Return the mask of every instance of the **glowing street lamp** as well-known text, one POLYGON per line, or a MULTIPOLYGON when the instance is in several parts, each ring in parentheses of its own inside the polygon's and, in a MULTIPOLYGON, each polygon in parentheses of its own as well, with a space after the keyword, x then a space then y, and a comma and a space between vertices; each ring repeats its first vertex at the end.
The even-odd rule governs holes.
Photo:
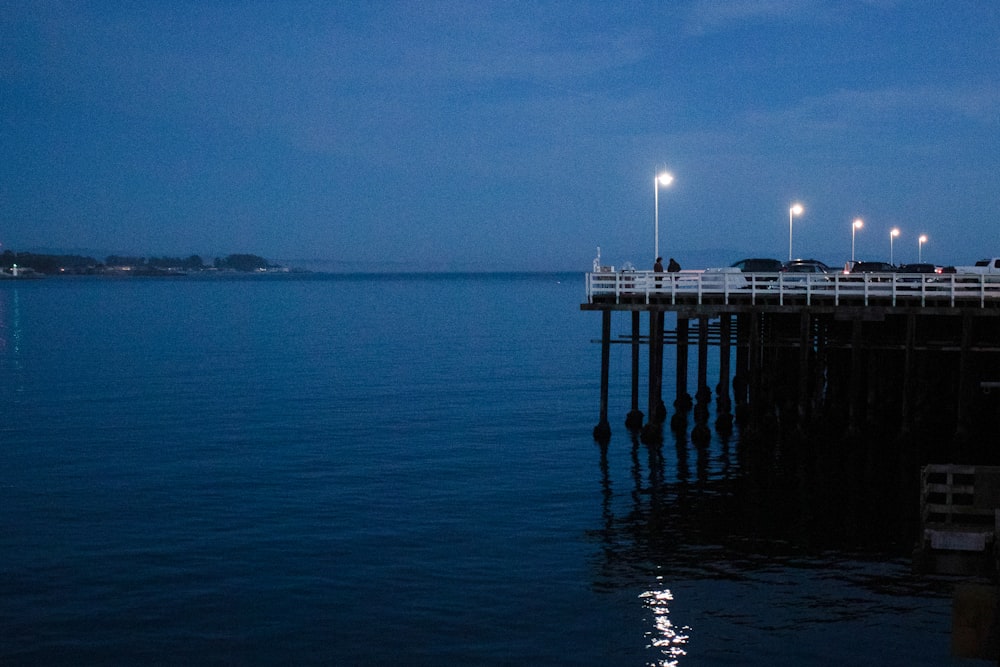
POLYGON ((801 215, 804 210, 801 204, 795 203, 789 208, 789 261, 792 261, 792 223, 794 215, 801 215))
POLYGON ((898 228, 893 228, 890 232, 890 264, 894 265, 893 256, 893 241, 895 237, 899 236, 900 232, 898 228))
POLYGON ((863 227, 863 220, 857 217, 852 224, 852 250, 851 257, 852 263, 855 259, 855 234, 857 230, 863 227))
POLYGON ((654 258, 660 256, 658 248, 659 236, 659 213, 658 194, 660 186, 669 186, 675 178, 669 172, 661 172, 654 177, 654 258))
POLYGON ((925 235, 920 235, 918 239, 918 262, 922 262, 922 245, 926 242, 928 237, 925 235))

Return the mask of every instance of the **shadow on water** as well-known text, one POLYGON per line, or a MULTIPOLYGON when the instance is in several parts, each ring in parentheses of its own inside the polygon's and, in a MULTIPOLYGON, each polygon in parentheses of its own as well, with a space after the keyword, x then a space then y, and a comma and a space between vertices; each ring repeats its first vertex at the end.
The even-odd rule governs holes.
MULTIPOLYGON (((926 456, 935 456, 931 442, 882 434, 830 437, 821 423, 804 432, 799 428, 782 431, 775 421, 754 435, 717 433, 703 445, 692 442, 685 430, 672 430, 661 443, 643 443, 634 433, 629 437, 628 476, 614 471, 615 444, 601 446, 602 526, 590 535, 601 547, 595 562, 593 586, 600 593, 636 589, 647 608, 647 621, 657 628, 649 633, 647 649, 658 652, 656 664, 675 664, 686 651, 689 627, 674 627, 669 618, 670 607, 690 605, 690 601, 674 602, 677 587, 728 591, 747 596, 739 604, 791 595, 800 596, 782 604, 799 611, 757 618, 744 622, 797 636, 795 616, 811 615, 817 625, 852 621, 869 613, 890 614, 896 599, 903 611, 932 598, 940 611, 954 586, 954 580, 916 575, 910 567, 919 524, 919 466, 926 456)), ((736 612, 736 603, 719 600, 706 604, 717 618, 736 612)), ((948 628, 937 617, 934 626, 946 656, 948 628)))

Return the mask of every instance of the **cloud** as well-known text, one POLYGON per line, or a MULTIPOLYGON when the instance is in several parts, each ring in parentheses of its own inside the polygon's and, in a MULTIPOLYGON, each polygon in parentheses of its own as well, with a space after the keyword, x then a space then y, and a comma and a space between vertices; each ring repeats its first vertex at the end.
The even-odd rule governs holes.
POLYGON ((797 19, 815 13, 819 8, 816 0, 699 0, 692 5, 685 22, 685 30, 688 34, 697 35, 723 31, 736 27, 741 27, 750 22, 769 22, 781 20, 797 19))

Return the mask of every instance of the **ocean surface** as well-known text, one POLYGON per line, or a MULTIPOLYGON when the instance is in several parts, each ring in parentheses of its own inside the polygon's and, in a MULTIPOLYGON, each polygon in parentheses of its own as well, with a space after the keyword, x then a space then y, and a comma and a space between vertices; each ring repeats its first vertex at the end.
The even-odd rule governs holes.
MULTIPOLYGON (((629 347, 613 346, 611 370, 611 440, 604 449, 591 436, 599 411, 600 315, 581 311, 583 274, 473 275, 307 275, 141 279, 68 278, 0 283, 0 665, 294 664, 343 665, 980 665, 950 657, 952 581, 910 573, 911 528, 894 520, 909 513, 917 498, 885 496, 880 507, 821 507, 808 478, 788 485, 750 465, 738 432, 698 447, 668 432, 661 448, 640 443, 623 427, 629 404, 629 347)), ((615 335, 628 331, 625 315, 614 315, 615 335)), ((664 388, 674 384, 669 357, 664 388)))

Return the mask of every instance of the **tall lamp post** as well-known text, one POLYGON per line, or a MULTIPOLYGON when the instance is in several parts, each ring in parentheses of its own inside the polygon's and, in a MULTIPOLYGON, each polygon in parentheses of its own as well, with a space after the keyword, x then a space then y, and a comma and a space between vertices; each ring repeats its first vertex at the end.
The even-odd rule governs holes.
POLYGON ((893 241, 895 237, 899 236, 900 232, 898 228, 892 228, 890 232, 890 264, 894 266, 893 251, 893 241))
POLYGON ((928 237, 925 235, 920 235, 918 239, 918 262, 922 262, 922 245, 926 242, 928 237))
POLYGON ((801 215, 804 210, 801 204, 795 203, 790 207, 789 212, 789 261, 792 261, 792 224, 794 215, 801 215))
POLYGON ((669 172, 660 172, 654 178, 654 258, 660 256, 658 248, 659 236, 659 213, 658 194, 660 186, 669 186, 672 182, 674 177, 669 172))
POLYGON ((855 259, 855 234, 857 230, 863 227, 863 220, 857 217, 852 224, 852 248, 851 259, 853 263, 855 259))

